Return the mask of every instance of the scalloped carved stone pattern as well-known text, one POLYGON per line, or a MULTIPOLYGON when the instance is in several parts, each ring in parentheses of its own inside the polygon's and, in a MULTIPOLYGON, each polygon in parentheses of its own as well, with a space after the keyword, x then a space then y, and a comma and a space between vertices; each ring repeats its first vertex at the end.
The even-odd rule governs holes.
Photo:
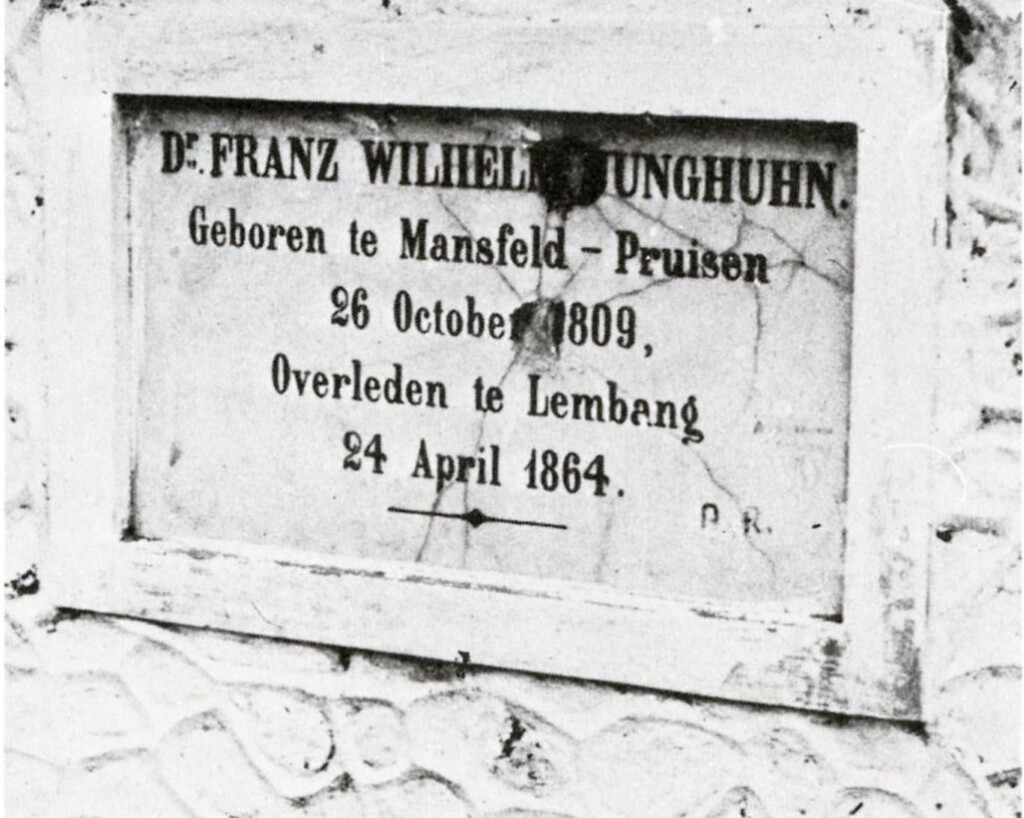
MULTIPOLYGON (((7 10, 7 364, 6 807, 10 816, 637 816, 881 818, 1019 816, 1020 632, 1019 440, 1020 314, 1019 300, 1020 170, 1019 10, 1014 3, 946 0, 951 12, 950 186, 947 223, 935 226, 937 241, 946 248, 939 328, 946 337, 948 380, 939 396, 941 425, 933 445, 950 460, 949 514, 934 521, 927 698, 930 722, 924 729, 721 703, 608 686, 411 660, 91 616, 57 618, 46 600, 47 580, 33 568, 46 533, 42 414, 33 279, 41 260, 45 184, 34 103, 44 95, 35 48, 39 21, 46 14, 125 14, 119 3, 12 0, 7 10)), ((410 21, 446 5, 384 2, 376 11, 410 21)), ((753 4, 750 24, 771 25, 770 9, 753 4)), ((870 4, 846 12, 871 26, 870 4)), ((512 2, 501 13, 530 13, 512 2)), ((451 15, 469 13, 462 4, 444 10, 451 15)))
POLYGON ((465 672, 457 665, 406 661, 370 654, 87 616, 21 623, 12 616, 8 625, 8 803, 14 815, 449 815, 842 816, 986 815, 982 792, 944 749, 918 732, 886 724, 750 708, 501 672, 465 672))

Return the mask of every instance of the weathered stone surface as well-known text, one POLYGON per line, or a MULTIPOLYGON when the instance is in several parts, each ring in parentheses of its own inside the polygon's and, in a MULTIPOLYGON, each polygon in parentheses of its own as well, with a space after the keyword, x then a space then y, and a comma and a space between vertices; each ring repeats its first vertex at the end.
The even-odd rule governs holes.
POLYGON ((127 654, 123 663, 122 673, 127 683, 154 716, 164 724, 171 724, 217 704, 218 694, 215 682, 203 671, 179 652, 162 643, 147 639, 142 641, 127 654), (166 683, 171 677, 175 680, 174 686, 166 683))
POLYGON ((325 788, 307 797, 302 797, 292 800, 291 804, 296 814, 309 818, 359 818, 368 814, 368 806, 347 773, 342 773, 325 788))
POLYGON ((1020 668, 1016 666, 990 666, 950 680, 944 685, 936 703, 944 738, 954 746, 960 748, 975 748, 975 757, 964 759, 983 768, 986 775, 1019 766, 1021 730, 1020 668), (990 729, 1001 719, 1007 720, 998 731, 990 729))
POLYGON ((216 712, 207 711, 183 721, 160 738, 157 748, 160 774, 190 808, 198 812, 212 811, 222 815, 270 815, 280 808, 282 799, 250 761, 241 744, 216 712))
POLYGON ((502 787, 540 799, 551 799, 556 806, 572 778, 572 740, 536 714, 514 706, 499 698, 468 690, 438 694, 413 702, 409 707, 407 719, 415 762, 422 766, 429 763, 432 769, 451 780, 459 782, 481 807, 497 807, 507 795, 501 793, 502 787))
POLYGON ((116 748, 141 744, 148 740, 147 720, 121 678, 100 672, 83 674, 55 675, 40 671, 15 671, 8 673, 5 706, 7 718, 8 747, 38 758, 62 762, 104 753, 116 748))
MULTIPOLYGON (((227 671, 253 669, 257 672, 262 668, 273 666, 279 668, 291 677, 308 679, 315 676, 328 675, 342 669, 342 653, 332 648, 271 640, 262 640, 257 643, 241 635, 212 631, 189 632, 185 640, 189 653, 198 660, 203 660, 213 668, 223 668, 227 671)), ((160 638, 175 644, 178 636, 176 632, 161 628, 160 638)))
POLYGON ((736 787, 728 791, 722 799, 720 803, 707 814, 707 818, 732 818, 736 816, 743 816, 743 818, 772 818, 760 799, 754 791, 746 787, 736 787))
POLYGON ((336 755, 337 748, 333 729, 323 700, 295 689, 260 685, 236 685, 229 690, 229 698, 242 715, 242 728, 263 756, 293 774, 311 776, 323 773, 328 769, 336 755))
POLYGON ((831 807, 831 815, 854 815, 862 813, 880 818, 923 818, 924 812, 916 808, 914 804, 905 799, 886 791, 872 788, 851 788, 840 795, 831 807))
POLYGON ((48 638, 36 641, 36 649, 44 666, 54 673, 80 673, 101 670, 116 674, 124 672, 124 656, 139 642, 134 635, 124 630, 111 620, 99 617, 84 617, 66 616, 53 619, 45 623, 48 638))
POLYGON ((408 768, 409 740, 402 712, 390 703, 370 700, 342 700, 331 705, 334 728, 339 737, 339 741, 347 748, 344 752, 349 762, 352 773, 359 781, 378 782, 395 778, 408 768))
POLYGON ((417 814, 449 818, 468 818, 475 813, 455 785, 430 773, 416 772, 403 778, 376 788, 369 797, 373 809, 379 818, 405 818, 413 809, 417 814))
POLYGON ((580 745, 579 761, 582 795, 589 809, 602 814, 623 815, 633 813, 651 816, 685 814, 717 791, 729 786, 743 771, 744 759, 739 746, 729 738, 686 723, 651 719, 639 720, 625 719, 613 724, 580 745))
POLYGON ((161 780, 154 760, 148 750, 138 749, 111 753, 82 761, 68 767, 58 788, 54 816, 114 815, 118 814, 146 816, 150 818, 188 818, 191 814, 172 789, 161 780))
POLYGON ((4 812, 8 815, 16 815, 25 818, 42 818, 51 814, 54 794, 57 790, 61 777, 61 772, 58 766, 45 760, 10 749, 5 754, 4 812))
POLYGON ((498 813, 489 813, 485 818, 574 818, 566 813, 557 813, 515 808, 517 809, 503 810, 498 813))
POLYGON ((32 644, 29 633, 34 632, 34 628, 28 628, 8 615, 5 619, 5 635, 4 646, 7 670, 18 669, 32 670, 39 666, 39 657, 32 644))

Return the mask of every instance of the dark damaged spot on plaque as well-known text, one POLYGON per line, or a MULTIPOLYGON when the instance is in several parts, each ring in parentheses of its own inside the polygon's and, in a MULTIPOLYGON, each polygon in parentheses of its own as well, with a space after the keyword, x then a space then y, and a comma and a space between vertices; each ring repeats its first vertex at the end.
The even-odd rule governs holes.
POLYGON ((604 151, 597 146, 574 137, 561 137, 539 142, 532 150, 536 166, 538 190, 546 202, 549 210, 565 213, 572 208, 593 205, 606 190, 606 160, 604 151))
POLYGON ((8 599, 26 595, 33 595, 39 592, 40 588, 40 583, 36 566, 32 565, 29 569, 16 576, 5 585, 9 590, 8 599))
POLYGON ((830 659, 837 659, 843 654, 842 646, 834 639, 827 639, 822 648, 823 654, 830 659))
POLYGON ((546 299, 535 299, 520 305, 511 315, 512 324, 510 333, 513 344, 519 354, 524 354, 531 358, 558 358, 563 339, 565 323, 564 316, 565 309, 563 302, 546 299))

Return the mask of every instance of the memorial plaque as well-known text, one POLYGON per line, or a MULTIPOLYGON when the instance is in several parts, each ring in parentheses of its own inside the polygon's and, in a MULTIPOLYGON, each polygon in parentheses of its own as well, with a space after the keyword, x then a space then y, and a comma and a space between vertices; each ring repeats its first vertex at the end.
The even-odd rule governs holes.
POLYGON ((849 124, 418 108, 137 100, 126 106, 132 279, 141 337, 137 354, 139 424, 134 503, 135 528, 141 538, 193 537, 284 545, 315 552, 597 585, 660 598, 772 602, 826 617, 839 614, 844 544, 856 188, 856 128, 849 124))
POLYGON ((41 274, 48 445, 48 549, 42 571, 60 607, 446 661, 602 681, 757 703, 890 718, 920 718, 928 559, 949 470, 936 434, 934 387, 942 379, 936 264, 945 222, 947 32, 944 12, 895 2, 865 15, 794 3, 762 25, 748 7, 699 2, 683 25, 671 3, 646 12, 566 10, 554 21, 508 8, 454 25, 443 14, 399 21, 375 12, 303 6, 282 23, 279 6, 257 4, 243 17, 197 6, 184 29, 175 10, 147 5, 123 28, 102 15, 81 32, 68 15, 49 16, 40 38, 47 69, 46 252, 41 274))

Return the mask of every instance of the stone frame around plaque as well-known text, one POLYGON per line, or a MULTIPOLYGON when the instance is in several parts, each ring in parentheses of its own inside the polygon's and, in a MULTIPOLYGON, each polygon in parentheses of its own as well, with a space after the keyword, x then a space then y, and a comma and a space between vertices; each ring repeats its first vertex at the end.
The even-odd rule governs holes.
POLYGON ((934 328, 936 243, 944 241, 946 34, 943 11, 890 1, 859 10, 802 2, 757 24, 745 5, 655 3, 646 11, 540 13, 535 7, 508 6, 471 22, 449 23, 440 15, 398 19, 375 9, 253 2, 244 19, 217 19, 217 38, 205 37, 217 8, 150 1, 139 5, 129 25, 99 16, 85 25, 51 14, 43 22, 42 39, 48 69, 45 264, 35 275, 46 348, 49 544, 41 570, 62 606, 203 627, 656 688, 732 700, 921 721, 927 561, 934 483, 950 465, 929 445, 934 387, 940 375, 934 328), (143 329, 130 262, 124 140, 117 99, 122 95, 433 106, 852 122, 858 126, 858 213, 856 218, 847 528, 841 617, 800 617, 780 606, 701 604, 661 600, 590 586, 372 560, 342 559, 241 542, 139 539, 132 527, 138 345, 143 329))

